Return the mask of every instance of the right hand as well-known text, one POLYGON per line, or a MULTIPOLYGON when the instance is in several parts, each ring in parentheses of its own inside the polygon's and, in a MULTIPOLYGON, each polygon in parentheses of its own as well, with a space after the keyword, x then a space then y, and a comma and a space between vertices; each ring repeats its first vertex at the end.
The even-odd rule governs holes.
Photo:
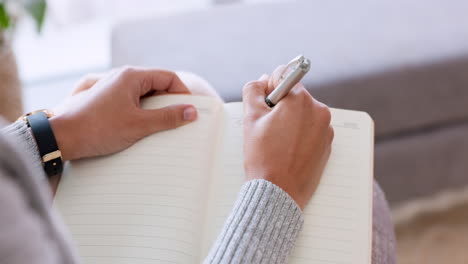
MULTIPOLYGON (((330 124, 331 115, 327 106, 315 100, 301 84, 296 85, 287 96, 282 99, 274 108, 269 108, 264 101, 269 92, 273 89, 272 85, 278 82, 265 75, 258 80, 246 84, 243 90, 244 108, 244 144, 245 168, 247 180, 262 179, 269 181, 283 189, 294 199, 302 210, 307 204, 317 187, 322 173, 331 152, 331 145, 334 135, 333 129, 330 124)), ((272 75, 278 77, 279 69, 272 75)))

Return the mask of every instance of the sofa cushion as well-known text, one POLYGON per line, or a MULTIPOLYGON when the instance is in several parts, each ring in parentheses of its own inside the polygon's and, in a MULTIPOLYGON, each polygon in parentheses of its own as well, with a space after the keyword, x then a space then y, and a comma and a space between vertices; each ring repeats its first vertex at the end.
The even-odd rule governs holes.
POLYGON ((435 128, 423 134, 422 133, 399 137, 384 141, 376 145, 375 154, 375 175, 377 180, 385 191, 389 202, 394 205, 400 205, 410 199, 426 197, 443 190, 449 190, 466 188, 468 185, 468 179, 467 175, 468 169, 468 123, 464 123, 441 128, 435 128))
POLYGON ((280 3, 241 5, 230 5, 162 18, 152 18, 129 22, 115 27, 112 44, 112 58, 114 66, 132 64, 191 71, 200 74, 213 84, 227 101, 239 100, 243 84, 273 70, 277 65, 285 63, 298 54, 304 54, 313 61, 311 71, 304 80, 304 84, 313 95, 331 106, 368 111, 376 122, 376 134, 379 139, 468 119, 468 17, 466 13, 468 2, 464 0, 441 1, 437 0, 407 0, 380 1, 366 0, 346 1, 332 0, 328 1, 308 0, 280 3))

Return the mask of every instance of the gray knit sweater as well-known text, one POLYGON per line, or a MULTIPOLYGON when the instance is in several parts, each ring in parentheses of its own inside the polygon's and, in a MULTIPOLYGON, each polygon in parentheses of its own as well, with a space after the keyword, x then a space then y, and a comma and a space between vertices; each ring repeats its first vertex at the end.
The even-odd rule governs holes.
MULTIPOLYGON (((58 217, 50 206, 52 197, 47 185, 35 141, 30 132, 23 122, 19 121, 2 129, 0 136, 0 263, 7 264, 33 263, 37 264, 80 263, 79 259, 73 248, 68 232, 58 217)), ((237 200, 223 228, 204 263, 285 263, 303 223, 302 212, 290 196, 281 189, 268 181, 260 180, 246 182, 241 189, 237 200)))

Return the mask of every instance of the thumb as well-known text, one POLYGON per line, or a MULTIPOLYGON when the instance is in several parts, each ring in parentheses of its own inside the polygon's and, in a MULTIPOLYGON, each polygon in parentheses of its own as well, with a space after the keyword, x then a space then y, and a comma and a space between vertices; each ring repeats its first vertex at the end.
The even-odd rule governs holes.
POLYGON ((192 105, 172 105, 160 109, 144 110, 147 127, 146 130, 146 135, 152 134, 156 132, 176 128, 192 122, 197 119, 197 109, 192 105))

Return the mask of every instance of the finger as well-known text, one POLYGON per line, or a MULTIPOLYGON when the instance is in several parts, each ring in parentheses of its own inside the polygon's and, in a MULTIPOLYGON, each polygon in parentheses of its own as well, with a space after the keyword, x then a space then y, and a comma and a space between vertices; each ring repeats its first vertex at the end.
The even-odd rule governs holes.
POLYGON ((270 94, 280 82, 281 80, 281 78, 285 72, 287 68, 287 66, 285 65, 279 65, 274 71, 269 81, 268 85, 267 94, 270 94))
POLYGON ((139 97, 152 92, 181 93, 190 93, 185 85, 174 72, 165 70, 155 69, 150 69, 130 67, 122 68, 122 74, 123 78, 130 78, 134 80, 137 80, 141 83, 139 92, 139 97))
POLYGON ((101 79, 107 74, 104 73, 92 73, 94 74, 89 74, 82 78, 77 84, 75 89, 72 93, 72 95, 75 95, 79 93, 89 89, 93 86, 101 79))
POLYGON ((270 76, 266 74, 262 74, 262 75, 259 79, 259 81, 268 81, 270 77, 270 76))
POLYGON ((147 125, 141 129, 143 129, 142 133, 139 133, 140 135, 145 136, 161 131, 176 128, 192 122, 197 119, 197 110, 194 106, 190 105, 180 104, 182 105, 173 105, 158 109, 146 110, 142 110, 144 118, 143 123, 147 125))
POLYGON ((286 96, 285 96, 276 104, 275 109, 279 109, 283 107, 282 105, 286 104, 293 104, 301 101, 303 98, 300 97, 309 97, 311 96, 300 82, 292 88, 286 96))
POLYGON ((269 79, 268 75, 262 75, 258 81, 252 81, 246 84, 243 89, 244 112, 246 115, 257 114, 262 114, 266 112, 264 111, 269 111, 269 107, 266 105, 265 100, 266 96, 266 92, 268 85, 268 79, 269 79))

